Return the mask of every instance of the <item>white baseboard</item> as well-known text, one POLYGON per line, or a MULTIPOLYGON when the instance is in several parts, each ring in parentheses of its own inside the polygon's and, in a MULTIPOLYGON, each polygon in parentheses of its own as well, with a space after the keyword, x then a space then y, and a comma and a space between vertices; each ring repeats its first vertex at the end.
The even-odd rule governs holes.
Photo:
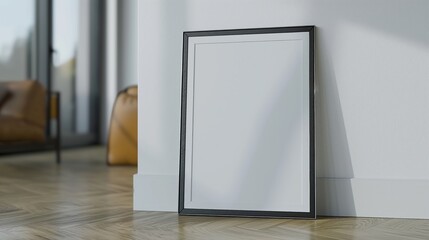
MULTIPOLYGON (((429 180, 425 180, 369 179, 351 179, 317 178, 317 215, 334 216, 380 217, 395 218, 404 218, 429 219, 429 180)), ((178 175, 152 175, 134 174, 134 210, 147 211, 162 211, 177 212, 178 208, 178 175)))
POLYGON ((178 212, 178 175, 152 175, 134 174, 134 210, 147 211, 161 211, 178 212))
POLYGON ((429 219, 429 180, 385 179, 347 179, 317 178, 317 211, 318 215, 339 216, 376 217, 429 219))

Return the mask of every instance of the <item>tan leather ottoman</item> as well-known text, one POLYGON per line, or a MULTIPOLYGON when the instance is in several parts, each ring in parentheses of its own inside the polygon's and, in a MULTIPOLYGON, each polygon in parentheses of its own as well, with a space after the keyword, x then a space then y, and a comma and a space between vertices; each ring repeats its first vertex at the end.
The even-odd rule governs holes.
POLYGON ((116 99, 112 113, 108 139, 107 154, 107 163, 110 165, 137 165, 137 118, 138 90, 137 86, 132 86, 120 92, 116 99))

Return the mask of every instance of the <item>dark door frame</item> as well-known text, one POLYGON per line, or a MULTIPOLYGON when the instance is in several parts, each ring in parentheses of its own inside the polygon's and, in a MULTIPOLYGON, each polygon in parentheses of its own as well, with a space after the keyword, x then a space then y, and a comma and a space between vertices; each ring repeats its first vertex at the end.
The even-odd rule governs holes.
MULTIPOLYGON (((69 147, 82 146, 100 143, 101 140, 100 135, 100 107, 101 103, 100 98, 101 92, 100 92, 102 81, 101 82, 102 70, 101 57, 103 45, 102 41, 104 33, 104 16, 105 3, 101 0, 90 0, 90 16, 91 20, 90 33, 91 40, 90 47, 90 62, 91 66, 90 75, 90 79, 93 79, 90 84, 90 125, 91 133, 72 136, 64 136, 63 143, 63 147, 69 147)), ((36 17, 37 47, 37 78, 45 85, 48 92, 52 92, 53 88, 53 56, 56 52, 53 45, 53 28, 54 0, 36 0, 36 17)), ((52 132, 50 126, 51 124, 49 112, 47 111, 48 126, 46 130, 47 136, 51 136, 52 132)), ((47 98, 47 109, 49 110, 50 102, 50 98, 47 98)))

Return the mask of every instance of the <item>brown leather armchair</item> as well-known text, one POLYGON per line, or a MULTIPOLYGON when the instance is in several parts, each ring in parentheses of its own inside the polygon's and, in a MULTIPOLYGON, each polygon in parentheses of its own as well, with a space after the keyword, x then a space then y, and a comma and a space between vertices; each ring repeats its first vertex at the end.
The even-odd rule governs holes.
POLYGON ((119 93, 116 99, 112 113, 109 132, 107 152, 107 163, 110 165, 137 165, 137 122, 138 86, 132 86, 120 92, 119 93))
POLYGON ((0 153, 16 152, 40 147, 55 146, 57 153, 57 162, 60 162, 60 138, 59 109, 59 93, 54 94, 48 99, 56 107, 48 109, 57 111, 51 111, 49 117, 47 113, 47 105, 48 95, 44 87, 38 81, 32 80, 21 80, 23 81, 0 82, 0 153), (55 117, 57 120, 57 136, 54 140, 47 136, 48 118, 55 117))

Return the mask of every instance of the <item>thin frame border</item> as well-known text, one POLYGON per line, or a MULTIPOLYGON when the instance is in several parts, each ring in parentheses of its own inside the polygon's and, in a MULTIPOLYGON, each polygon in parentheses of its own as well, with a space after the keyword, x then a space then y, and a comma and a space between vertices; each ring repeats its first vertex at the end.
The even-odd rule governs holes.
POLYGON ((210 30, 206 31, 191 31, 183 32, 182 73, 181 119, 180 130, 180 160, 179 183, 179 198, 178 211, 179 215, 212 216, 247 217, 291 218, 316 219, 316 201, 315 162, 315 122, 314 99, 314 44, 315 26, 297 26, 295 27, 258 28, 244 29, 210 30), (184 207, 185 173, 186 132, 187 91, 188 48, 189 37, 205 37, 210 36, 233 35, 267 34, 278 33, 292 33, 295 32, 309 32, 309 76, 309 113, 310 117, 309 121, 310 143, 310 165, 309 169, 310 173, 310 212, 294 212, 272 211, 260 211, 217 209, 193 209, 184 207))

